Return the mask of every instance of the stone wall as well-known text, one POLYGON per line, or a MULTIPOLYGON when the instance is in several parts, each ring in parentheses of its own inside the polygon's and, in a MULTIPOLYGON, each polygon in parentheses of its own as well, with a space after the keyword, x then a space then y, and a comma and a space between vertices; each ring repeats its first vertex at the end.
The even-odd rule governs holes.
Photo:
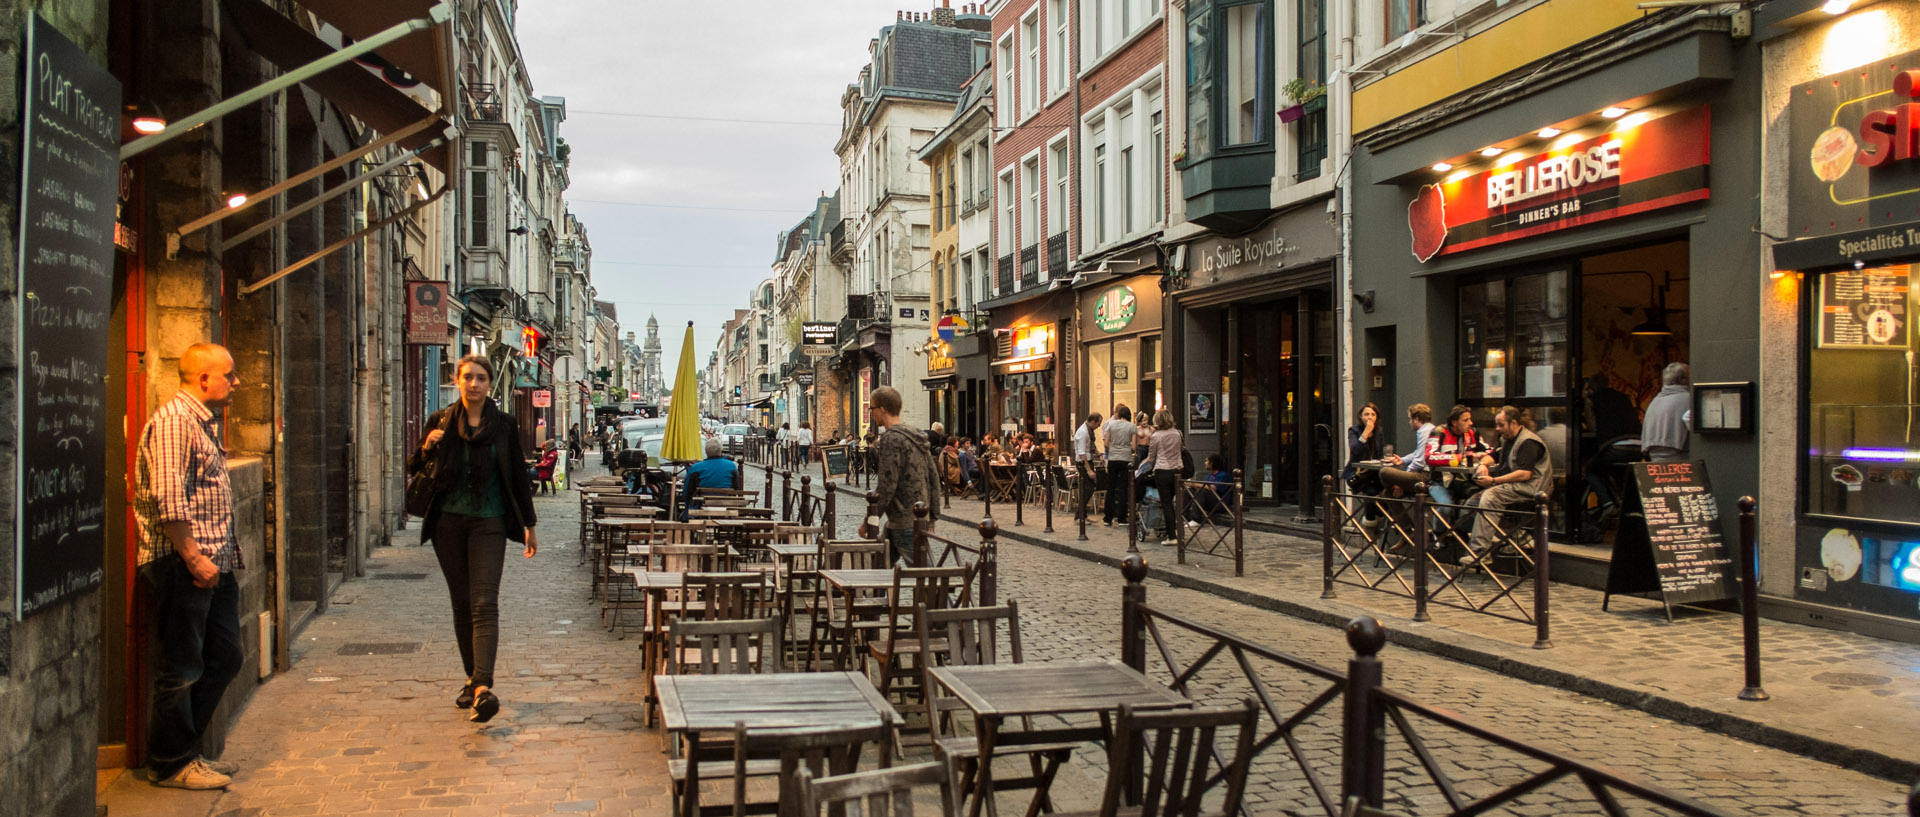
MULTIPOLYGON (((13 549, 10 544, 0 550, 0 606, 0 760, 0 817, 92 814, 98 690, 102 657, 100 644, 101 593, 98 589, 71 597, 21 623, 10 618, 15 599, 13 549)), ((19 70, 28 10, 37 11, 104 66, 107 47, 106 4, 79 0, 30 0, 0 4, 0 81, 0 405, 13 405, 17 360, 13 328, 18 305, 15 290, 21 135, 19 70)), ((17 439, 12 410, 0 411, 0 541, 14 541, 16 514, 14 477, 17 439)))

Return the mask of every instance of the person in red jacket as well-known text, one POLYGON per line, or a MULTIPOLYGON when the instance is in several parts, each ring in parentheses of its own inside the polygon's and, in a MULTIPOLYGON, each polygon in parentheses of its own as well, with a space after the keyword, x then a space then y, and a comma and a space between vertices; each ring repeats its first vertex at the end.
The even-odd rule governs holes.
POLYGON ((550 440, 544 445, 545 451, 535 467, 535 477, 538 483, 540 493, 552 494, 556 493, 553 481, 553 474, 559 455, 555 442, 550 440))

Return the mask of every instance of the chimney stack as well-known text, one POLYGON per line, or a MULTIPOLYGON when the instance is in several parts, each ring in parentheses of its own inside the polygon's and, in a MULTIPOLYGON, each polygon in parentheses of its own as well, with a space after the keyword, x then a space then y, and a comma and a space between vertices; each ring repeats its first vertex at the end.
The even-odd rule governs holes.
POLYGON ((950 6, 950 0, 942 0, 941 6, 933 11, 933 19, 936 25, 949 28, 955 27, 955 12, 950 6))

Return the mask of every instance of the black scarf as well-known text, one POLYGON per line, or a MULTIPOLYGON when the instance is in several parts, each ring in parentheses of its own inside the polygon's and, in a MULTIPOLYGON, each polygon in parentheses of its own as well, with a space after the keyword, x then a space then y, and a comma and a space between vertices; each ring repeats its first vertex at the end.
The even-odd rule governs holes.
POLYGON ((492 399, 488 399, 482 410, 481 421, 477 426, 469 426, 465 401, 456 402, 449 418, 452 427, 466 446, 464 459, 466 470, 462 481, 467 488, 479 496, 484 491, 494 468, 494 457, 491 449, 503 420, 503 416, 492 399))

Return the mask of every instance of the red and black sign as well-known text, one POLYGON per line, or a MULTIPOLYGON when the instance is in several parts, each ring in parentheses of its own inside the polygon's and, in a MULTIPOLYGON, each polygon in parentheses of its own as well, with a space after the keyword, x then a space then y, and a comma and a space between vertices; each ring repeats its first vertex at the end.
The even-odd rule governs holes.
MULTIPOLYGON (((1863 231, 1920 221, 1920 50, 1794 86, 1789 105, 1790 136, 1788 224, 1791 238, 1798 239, 1863 231)), ((1813 260, 1794 259, 1802 267, 1813 260)))
POLYGON ((1710 112, 1704 105, 1628 126, 1625 119, 1616 129, 1463 178, 1421 187, 1408 209, 1413 255, 1423 262, 1435 257, 1538 235, 1563 229, 1709 198, 1710 112))

